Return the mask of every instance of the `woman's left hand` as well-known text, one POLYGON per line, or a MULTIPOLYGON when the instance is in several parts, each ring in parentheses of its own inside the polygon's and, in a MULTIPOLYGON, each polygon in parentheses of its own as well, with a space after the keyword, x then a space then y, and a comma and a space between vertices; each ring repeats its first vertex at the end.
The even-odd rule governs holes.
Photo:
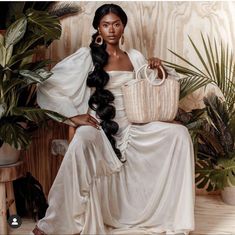
POLYGON ((161 80, 163 77, 163 76, 162 72, 160 68, 161 65, 162 67, 165 72, 166 78, 167 76, 168 75, 166 71, 162 65, 162 63, 161 59, 153 57, 148 59, 148 64, 150 69, 157 69, 158 71, 158 76, 161 80))

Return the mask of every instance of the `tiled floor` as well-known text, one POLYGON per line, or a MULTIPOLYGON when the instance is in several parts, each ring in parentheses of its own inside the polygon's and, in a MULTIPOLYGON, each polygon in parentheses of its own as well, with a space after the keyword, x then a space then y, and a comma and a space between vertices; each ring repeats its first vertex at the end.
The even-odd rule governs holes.
MULTIPOLYGON (((196 223, 196 228, 194 232, 190 233, 190 235, 221 235, 226 234, 235 235, 235 206, 225 205, 221 200, 219 195, 201 195, 196 197, 195 215, 196 223)), ((10 229, 10 235, 28 235, 33 228, 35 224, 32 220, 28 219, 23 219, 23 222, 20 228, 16 229, 10 229)))

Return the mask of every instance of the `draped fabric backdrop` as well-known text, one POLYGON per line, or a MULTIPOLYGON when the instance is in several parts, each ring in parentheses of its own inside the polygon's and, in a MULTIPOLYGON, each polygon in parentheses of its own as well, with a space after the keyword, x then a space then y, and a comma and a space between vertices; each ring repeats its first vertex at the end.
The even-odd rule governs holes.
MULTIPOLYGON (((83 46, 89 46, 92 34, 94 30, 91 26, 95 10, 101 5, 105 3, 115 3, 119 5, 124 9, 128 16, 128 23, 124 33, 125 39, 123 50, 130 48, 134 48, 139 50, 147 57, 155 56, 167 61, 183 63, 167 50, 170 49, 186 58, 191 60, 196 65, 200 65, 188 38, 189 35, 198 47, 199 50, 202 46, 200 33, 202 32, 204 36, 208 35, 211 40, 215 39, 219 41, 221 40, 232 48, 234 47, 235 37, 235 2, 212 2, 159 2, 107 2, 73 2, 81 7, 81 13, 61 19, 61 22, 63 31, 60 40, 53 42, 47 52, 47 56, 57 62, 74 52, 79 48, 83 46)), ((43 187, 46 194, 48 193, 61 161, 62 156, 52 156, 50 152, 50 144, 52 139, 62 138, 66 138, 67 128, 63 125, 56 124, 52 122, 49 128, 39 130, 35 135, 35 139, 30 149, 24 155, 27 165, 28 170, 32 172, 39 180, 43 187)), ((181 101, 181 107, 187 110, 203 107, 202 99, 205 93, 215 90, 219 94, 211 84, 206 90, 202 89, 198 91, 181 101)))

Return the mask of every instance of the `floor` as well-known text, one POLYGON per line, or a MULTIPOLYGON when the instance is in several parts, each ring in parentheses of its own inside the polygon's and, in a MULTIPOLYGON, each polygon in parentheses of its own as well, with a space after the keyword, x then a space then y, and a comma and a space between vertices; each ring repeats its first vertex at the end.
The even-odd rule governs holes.
MULTIPOLYGON (((201 195, 196 197, 195 215, 196 223, 196 228, 194 232, 190 233, 190 235, 221 235, 226 234, 235 235, 235 206, 225 205, 221 200, 219 195, 201 195)), ((16 229, 10 229, 10 235, 28 235, 33 228, 35 224, 32 220, 28 219, 23 219, 23 222, 20 228, 16 229)))

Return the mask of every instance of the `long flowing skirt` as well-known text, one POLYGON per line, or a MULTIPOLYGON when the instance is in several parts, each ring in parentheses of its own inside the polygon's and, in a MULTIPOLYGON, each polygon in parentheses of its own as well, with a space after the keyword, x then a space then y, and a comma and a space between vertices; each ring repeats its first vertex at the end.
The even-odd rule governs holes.
POLYGON ((161 122, 153 122, 142 125, 127 125, 116 137, 118 146, 127 162, 122 164, 116 156, 103 130, 98 130, 90 126, 83 126, 78 128, 65 156, 49 194, 49 207, 44 218, 38 222, 38 227, 48 234, 158 234, 164 232, 168 234, 187 233, 194 229, 194 162, 192 142, 187 129, 183 125, 161 122))

